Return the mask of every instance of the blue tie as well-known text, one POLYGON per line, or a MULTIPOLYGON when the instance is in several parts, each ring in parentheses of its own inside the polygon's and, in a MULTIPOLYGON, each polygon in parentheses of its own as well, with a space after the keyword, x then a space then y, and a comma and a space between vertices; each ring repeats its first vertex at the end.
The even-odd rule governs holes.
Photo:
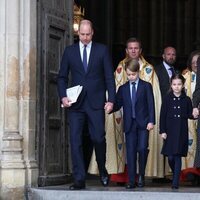
POLYGON ((83 56, 83 64, 85 72, 87 71, 87 50, 86 49, 87 45, 84 45, 83 56))
POLYGON ((131 97, 132 103, 132 118, 135 118, 136 117, 135 112, 135 108, 136 94, 136 88, 135 87, 136 83, 134 82, 132 82, 132 99, 131 97))
POLYGON ((171 67, 169 69, 171 72, 173 77, 175 74, 176 74, 174 69, 175 68, 171 67))

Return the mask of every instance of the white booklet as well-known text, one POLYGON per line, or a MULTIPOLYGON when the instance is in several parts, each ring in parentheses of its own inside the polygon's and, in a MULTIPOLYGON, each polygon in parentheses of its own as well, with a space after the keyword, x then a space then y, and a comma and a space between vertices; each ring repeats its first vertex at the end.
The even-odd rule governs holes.
POLYGON ((71 103, 75 103, 77 100, 82 90, 83 86, 78 85, 76 86, 71 87, 67 89, 66 88, 66 93, 67 97, 71 100, 71 103))

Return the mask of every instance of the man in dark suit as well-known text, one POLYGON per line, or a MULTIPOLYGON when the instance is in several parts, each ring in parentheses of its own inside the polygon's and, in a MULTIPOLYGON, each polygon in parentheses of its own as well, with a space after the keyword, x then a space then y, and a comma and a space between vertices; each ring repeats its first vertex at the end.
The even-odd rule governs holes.
POLYGON ((197 133, 197 145, 195 159, 195 167, 198 167, 199 169, 200 163, 200 109, 199 111, 200 107, 200 55, 197 60, 197 71, 196 82, 195 91, 193 93, 193 108, 194 106, 193 110, 193 114, 194 118, 198 118, 197 133))
POLYGON ((138 153, 138 164, 139 168, 138 187, 144 187, 144 180, 146 164, 149 150, 148 151, 149 132, 153 127, 155 123, 155 110, 153 92, 152 87, 150 83, 146 82, 139 78, 139 63, 137 59, 131 59, 125 64, 125 68, 128 80, 124 85, 120 86, 116 98, 116 103, 114 106, 114 111, 118 110, 123 106, 123 121, 124 123, 123 128, 125 133, 128 171, 129 182, 126 187, 127 189, 131 189, 135 187, 136 177, 137 155, 138 153))
POLYGON ((68 114, 70 133, 71 154, 72 160, 72 167, 74 182, 70 187, 71 190, 85 189, 85 178, 86 174, 84 164, 82 145, 82 136, 84 124, 86 121, 88 124, 89 134, 94 146, 98 166, 99 170, 101 183, 105 186, 108 186, 109 179, 107 171, 105 167, 106 156, 105 125, 105 114, 104 107, 106 100, 106 91, 108 92, 107 103, 109 110, 112 110, 115 97, 115 86, 114 75, 110 57, 109 56, 108 50, 105 45, 93 42, 92 43, 93 31, 92 23, 88 20, 82 20, 80 24, 78 33, 79 35, 79 42, 66 48, 63 55, 58 78, 58 91, 63 106, 67 108, 68 114), (69 86, 68 80, 70 72, 71 86, 79 85, 83 86, 83 90, 76 103, 71 104, 69 97, 67 97, 66 90, 69 86))
POLYGON ((164 48, 163 55, 162 54, 163 61, 160 65, 156 66, 155 65, 155 70, 159 80, 159 84, 162 98, 162 101, 164 97, 168 92, 170 88, 170 79, 173 74, 176 73, 175 70, 174 65, 176 61, 176 50, 174 47, 168 46, 164 48))

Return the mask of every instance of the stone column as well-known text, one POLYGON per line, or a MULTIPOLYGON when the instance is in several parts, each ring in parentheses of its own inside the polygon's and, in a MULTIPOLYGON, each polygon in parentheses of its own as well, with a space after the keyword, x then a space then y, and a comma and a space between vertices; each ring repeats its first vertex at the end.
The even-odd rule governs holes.
POLYGON ((36 96, 36 13, 36 0, 1 0, 0 3, 0 66, 0 90, 1 94, 0 107, 0 145, 1 153, 0 157, 1 161, 0 178, 0 185, 1 187, 0 198, 13 199, 24 199, 24 186, 35 184, 38 176, 38 171, 35 156, 35 130, 36 96))

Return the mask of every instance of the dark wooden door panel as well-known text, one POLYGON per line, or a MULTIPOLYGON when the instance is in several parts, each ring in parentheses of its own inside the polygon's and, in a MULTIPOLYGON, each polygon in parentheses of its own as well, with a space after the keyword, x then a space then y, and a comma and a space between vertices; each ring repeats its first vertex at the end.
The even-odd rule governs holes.
POLYGON ((39 175, 38 182, 39 186, 63 184, 67 182, 68 178, 69 168, 68 135, 66 119, 64 111, 60 105, 60 100, 57 93, 57 77, 61 59, 65 46, 70 44, 70 41, 74 41, 69 37, 73 37, 70 27, 72 26, 72 17, 69 11, 73 9, 67 9, 67 5, 72 5, 72 1, 62 0, 50 0, 52 1, 43 0, 40 4, 40 12, 38 16, 40 17, 40 28, 38 42, 38 46, 41 52, 39 66, 39 82, 38 87, 39 91, 38 110, 40 112, 38 115, 38 139, 39 147, 38 152, 39 156, 39 175))

